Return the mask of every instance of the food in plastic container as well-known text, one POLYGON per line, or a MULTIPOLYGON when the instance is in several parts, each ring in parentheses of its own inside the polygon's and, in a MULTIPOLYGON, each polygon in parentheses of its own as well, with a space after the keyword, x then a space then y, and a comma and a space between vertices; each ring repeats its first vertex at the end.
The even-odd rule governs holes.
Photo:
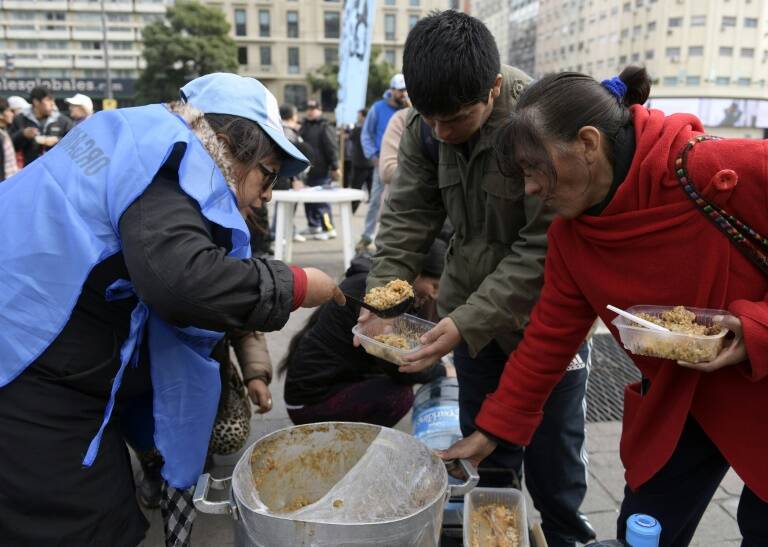
POLYGON ((406 281, 397 279, 387 283, 385 286, 374 288, 367 292, 363 299, 365 303, 377 309, 384 310, 391 308, 409 298, 414 296, 413 287, 406 281))
POLYGON ((404 364, 402 357, 421 348, 419 338, 436 325, 433 323, 408 314, 404 314, 387 320, 379 317, 372 317, 363 325, 357 325, 353 328, 353 332, 360 340, 363 347, 367 353, 398 365, 404 364))
POLYGON ((725 310, 665 306, 637 305, 625 311, 669 329, 670 332, 655 331, 639 325, 618 315, 612 322, 618 329, 623 346, 633 354, 685 361, 693 363, 711 361, 716 357, 722 348, 727 329, 713 325, 713 317, 728 314, 725 310))
POLYGON ((489 488, 477 487, 464 496, 464 508, 463 539, 464 547, 529 547, 527 517, 524 497, 520 490, 509 488, 489 488))

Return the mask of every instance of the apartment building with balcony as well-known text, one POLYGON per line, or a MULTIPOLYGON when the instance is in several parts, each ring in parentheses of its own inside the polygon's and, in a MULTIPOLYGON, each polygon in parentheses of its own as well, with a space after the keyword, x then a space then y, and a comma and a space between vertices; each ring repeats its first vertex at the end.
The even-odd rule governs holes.
POLYGON ((574 70, 588 73, 599 79, 615 76, 626 64, 644 64, 654 79, 650 105, 668 112, 692 112, 699 116, 710 131, 725 136, 763 137, 768 126, 768 0, 540 0, 536 40, 535 73, 539 75, 557 70, 574 70))
MULTIPOLYGON (((106 78, 102 28, 101 0, 0 0, 0 50, 13 56, 13 71, 0 66, 0 96, 25 95, 36 85, 48 85, 59 98, 81 92, 98 99, 106 96, 106 78)), ((113 93, 123 106, 131 103, 135 82, 144 64, 141 55, 142 41, 142 30, 146 24, 164 18, 166 7, 173 0, 104 0, 110 70, 113 82, 113 93)))
MULTIPOLYGON (((240 73, 257 77, 275 94, 279 102, 289 102, 302 106, 312 94, 306 75, 323 65, 337 63, 340 33, 343 27, 343 2, 335 0, 205 0, 206 5, 218 7, 224 12, 232 27, 231 34, 237 43, 240 73)), ((420 18, 433 10, 459 9, 459 0, 377 0, 372 39, 373 47, 379 50, 381 58, 400 70, 402 66, 402 51, 408 32, 420 18)))

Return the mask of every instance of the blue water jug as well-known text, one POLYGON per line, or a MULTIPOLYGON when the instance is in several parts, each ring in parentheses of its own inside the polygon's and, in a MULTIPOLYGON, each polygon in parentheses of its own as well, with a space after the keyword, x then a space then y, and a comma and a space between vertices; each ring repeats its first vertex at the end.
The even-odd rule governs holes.
POLYGON ((414 402, 412 419, 413 429, 413 435, 434 450, 442 450, 448 448, 462 437, 459 423, 458 384, 457 378, 442 377, 422 386, 416 393, 414 402))
POLYGON ((654 517, 643 514, 633 514, 627 519, 626 543, 631 547, 658 547, 659 545, 661 530, 661 525, 654 517))

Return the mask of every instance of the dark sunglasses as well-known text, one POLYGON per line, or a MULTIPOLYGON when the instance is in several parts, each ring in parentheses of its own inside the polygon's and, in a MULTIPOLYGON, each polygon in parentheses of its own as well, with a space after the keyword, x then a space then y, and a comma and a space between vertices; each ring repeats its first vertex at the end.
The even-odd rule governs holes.
POLYGON ((262 172, 264 176, 262 187, 264 190, 273 188, 277 181, 279 176, 279 172, 271 169, 261 162, 258 162, 258 167, 262 172))

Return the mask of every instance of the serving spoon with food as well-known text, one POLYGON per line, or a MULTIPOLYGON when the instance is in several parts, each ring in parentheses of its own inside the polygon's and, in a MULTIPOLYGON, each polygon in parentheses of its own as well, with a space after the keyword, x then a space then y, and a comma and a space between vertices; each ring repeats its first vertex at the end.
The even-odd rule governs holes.
POLYGON ((384 318, 393 318, 408 312, 411 308, 414 302, 414 296, 408 297, 388 308, 378 308, 366 303, 365 302, 346 293, 343 293, 347 300, 353 302, 370 311, 379 317, 384 318))

